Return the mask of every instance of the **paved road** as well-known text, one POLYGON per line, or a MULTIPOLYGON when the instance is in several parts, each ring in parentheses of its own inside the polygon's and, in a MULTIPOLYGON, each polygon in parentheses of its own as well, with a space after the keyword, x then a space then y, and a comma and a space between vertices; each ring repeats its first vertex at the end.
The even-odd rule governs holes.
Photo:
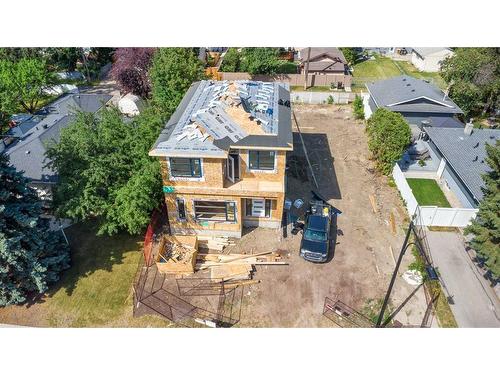
POLYGON ((454 304, 450 306, 457 322, 460 327, 500 327, 500 302, 492 289, 476 269, 465 250, 462 236, 454 232, 445 232, 427 231, 427 237, 434 264, 438 269, 449 295, 453 297, 454 304))

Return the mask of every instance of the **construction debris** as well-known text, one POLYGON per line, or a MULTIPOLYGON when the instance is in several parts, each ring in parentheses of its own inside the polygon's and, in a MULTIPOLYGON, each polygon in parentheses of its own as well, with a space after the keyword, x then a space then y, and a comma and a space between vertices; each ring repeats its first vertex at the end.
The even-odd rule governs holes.
POLYGON ((221 252, 227 247, 234 244, 234 240, 230 239, 227 237, 214 237, 202 236, 198 236, 198 245, 199 249, 204 250, 211 250, 221 252))
POLYGON ((198 254, 197 259, 196 270, 210 269, 211 278, 213 279, 217 278, 225 280, 248 280, 252 278, 252 273, 255 265, 285 265, 289 263, 283 262, 280 254, 269 251, 257 254, 234 254, 230 255, 220 254, 198 254))
POLYGON ((163 236, 161 240, 160 246, 156 260, 158 270, 163 273, 184 274, 190 274, 194 272, 198 250, 198 245, 196 236, 163 236))

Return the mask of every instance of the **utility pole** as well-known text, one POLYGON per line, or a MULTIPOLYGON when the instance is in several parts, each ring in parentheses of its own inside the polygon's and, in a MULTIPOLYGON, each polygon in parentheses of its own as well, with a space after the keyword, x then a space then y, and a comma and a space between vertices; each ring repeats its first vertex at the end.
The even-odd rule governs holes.
POLYGON ((307 90, 308 80, 309 66, 309 62, 311 51, 311 47, 308 47, 307 59, 305 69, 305 75, 304 90, 307 90))
POLYGON ((387 292, 376 324, 376 328, 380 328, 382 324, 385 311, 387 307, 389 300, 397 275, 400 266, 404 255, 405 254, 409 244, 408 243, 413 227, 413 221, 411 221, 408 229, 406 235, 404 242, 393 273, 387 292))

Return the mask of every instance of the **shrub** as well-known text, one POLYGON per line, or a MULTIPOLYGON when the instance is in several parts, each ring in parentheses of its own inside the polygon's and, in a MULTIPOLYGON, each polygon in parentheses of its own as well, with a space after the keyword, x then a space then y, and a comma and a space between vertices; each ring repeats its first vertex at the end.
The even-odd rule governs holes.
POLYGON ((329 95, 327 99, 327 103, 330 104, 334 104, 334 99, 332 95, 329 95))
POLYGON ((363 101, 361 97, 362 96, 356 95, 354 100, 353 103, 353 109, 354 115, 356 119, 365 119, 364 108, 363 101))
POLYGON ((373 114, 367 122, 366 130, 368 135, 368 146, 376 161, 379 170, 388 175, 391 173, 393 166, 402 156, 411 139, 411 132, 408 124, 401 114, 389 111, 380 107, 373 114))

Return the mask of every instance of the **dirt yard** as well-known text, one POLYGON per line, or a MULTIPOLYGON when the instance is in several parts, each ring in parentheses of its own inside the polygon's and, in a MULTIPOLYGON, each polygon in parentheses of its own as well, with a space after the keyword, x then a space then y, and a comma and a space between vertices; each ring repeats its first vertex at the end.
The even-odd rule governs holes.
MULTIPOLYGON (((380 301, 383 297, 403 241, 407 223, 407 218, 396 188, 388 186, 388 178, 377 174, 369 157, 364 126, 351 118, 351 108, 347 106, 293 106, 319 187, 318 192, 342 212, 337 222, 334 256, 327 264, 311 264, 298 256, 301 235, 283 237, 281 231, 260 228, 251 230, 238 242, 233 252, 258 252, 274 249, 280 249, 289 262, 288 266, 258 266, 253 278, 263 282, 245 288, 240 327, 330 327, 335 325, 322 315, 325 297, 341 300, 361 312, 369 300, 380 301), (391 211, 395 217, 396 235, 392 234, 389 220, 391 211), (377 212, 373 212, 369 194, 374 195, 377 212)), ((294 128, 294 152, 290 155, 287 185, 287 198, 309 200, 313 184, 299 135, 294 128)), ((406 325, 420 325, 426 306, 424 293, 421 288, 395 318, 406 325)), ((398 276, 390 303, 394 309, 415 289, 398 276)), ((408 251, 399 271, 405 272, 413 257, 408 251)))

